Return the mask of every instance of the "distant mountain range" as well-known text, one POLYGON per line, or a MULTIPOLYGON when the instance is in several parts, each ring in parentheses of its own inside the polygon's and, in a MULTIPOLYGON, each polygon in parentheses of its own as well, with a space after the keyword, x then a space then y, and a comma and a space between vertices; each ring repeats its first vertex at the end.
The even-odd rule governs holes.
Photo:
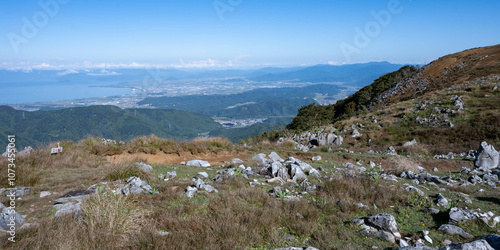
POLYGON ((248 77, 249 80, 256 81, 294 81, 318 83, 321 82, 345 82, 353 84, 357 86, 364 86, 383 74, 396 70, 402 67, 402 65, 391 64, 387 62, 373 62, 371 63, 357 64, 336 66, 332 65, 318 65, 296 70, 284 72, 273 72, 259 71, 260 74, 253 74, 248 77))
POLYGON ((185 69, 187 70, 169 69, 111 69, 73 70, 42 70, 22 71, 0 70, 0 83, 31 82, 57 81, 66 82, 73 82, 89 81, 102 82, 123 82, 142 81, 146 78, 152 78, 157 81, 170 80, 204 79, 217 78, 244 78, 253 81, 292 81, 318 83, 323 82, 345 82, 352 83, 362 86, 369 84, 371 81, 384 74, 398 69, 404 65, 393 64, 386 62, 372 62, 370 63, 343 65, 319 65, 303 67, 292 67, 286 68, 272 67, 268 67, 257 69, 249 69, 241 70, 237 69, 225 70, 185 69))

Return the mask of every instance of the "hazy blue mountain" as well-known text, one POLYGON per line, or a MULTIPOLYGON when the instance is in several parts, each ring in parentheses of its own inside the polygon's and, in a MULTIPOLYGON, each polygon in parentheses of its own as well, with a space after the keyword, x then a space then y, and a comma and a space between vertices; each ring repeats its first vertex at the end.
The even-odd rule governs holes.
POLYGON ((317 83, 322 82, 346 82, 364 86, 380 76, 398 69, 402 67, 403 65, 392 64, 387 62, 373 62, 369 63, 357 64, 334 66, 336 65, 317 65, 305 68, 299 70, 279 73, 271 73, 260 75, 254 75, 248 78, 249 80, 256 81, 286 81, 309 82, 317 83))
POLYGON ((292 81, 313 82, 317 83, 322 82, 358 82, 368 77, 374 79, 383 74, 396 70, 402 66, 383 62, 372 62, 374 63, 357 64, 336 66, 330 65, 318 65, 307 67, 267 67, 256 69, 225 69, 217 70, 195 69, 187 69, 183 70, 175 69, 105 69, 77 70, 42 70, 20 71, 0 70, 0 83, 29 82, 80 82, 85 81, 108 82, 122 82, 143 81, 149 79, 153 79, 157 81, 168 80, 197 79, 226 78, 239 77, 254 81, 292 81))

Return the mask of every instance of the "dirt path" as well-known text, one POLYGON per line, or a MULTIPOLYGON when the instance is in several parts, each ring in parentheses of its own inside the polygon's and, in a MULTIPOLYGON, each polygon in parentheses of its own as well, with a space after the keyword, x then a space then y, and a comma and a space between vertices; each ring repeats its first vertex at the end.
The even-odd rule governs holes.
POLYGON ((129 154, 131 153, 118 154, 120 155, 107 156, 108 161, 115 164, 118 164, 126 162, 136 162, 141 161, 152 164, 178 164, 183 161, 196 160, 203 160, 207 161, 212 165, 222 164, 230 161, 234 158, 246 159, 248 157, 246 154, 233 152, 222 152, 215 154, 193 154, 189 153, 169 154, 160 151, 155 154, 137 153, 129 154))

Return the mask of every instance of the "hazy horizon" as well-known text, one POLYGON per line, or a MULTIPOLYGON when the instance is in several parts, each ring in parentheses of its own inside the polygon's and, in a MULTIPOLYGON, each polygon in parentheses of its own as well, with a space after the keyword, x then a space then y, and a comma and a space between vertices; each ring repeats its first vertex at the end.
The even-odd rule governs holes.
POLYGON ((500 17, 495 12, 500 8, 500 2, 484 2, 454 1, 427 2, 406 0, 368 1, 260 1, 228 0, 202 1, 150 1, 146 2, 100 1, 41 0, 37 1, 6 2, 0 10, 0 33, 4 35, 0 42, 0 69, 35 69, 76 70, 103 68, 171 68, 186 69, 201 68, 216 69, 306 66, 321 64, 337 65, 384 61, 400 64, 424 64, 444 55, 472 48, 499 44, 500 33, 496 32, 500 17))

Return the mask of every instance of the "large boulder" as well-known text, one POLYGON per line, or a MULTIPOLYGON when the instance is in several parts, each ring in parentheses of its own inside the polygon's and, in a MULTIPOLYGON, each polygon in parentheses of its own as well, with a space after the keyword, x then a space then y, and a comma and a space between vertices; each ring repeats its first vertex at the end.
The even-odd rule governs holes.
POLYGON ((57 210, 55 214, 55 217, 58 217, 71 214, 76 215, 80 213, 81 211, 81 202, 66 202, 68 203, 59 204, 55 204, 54 207, 57 210))
POLYGON ((480 239, 472 242, 466 243, 456 243, 439 249, 448 250, 494 250, 494 248, 490 246, 488 242, 484 239, 480 239))
POLYGON ((244 161, 238 158, 234 158, 231 160, 231 164, 240 164, 244 163, 244 161))
POLYGON ((209 162, 208 161, 196 160, 193 160, 189 161, 185 164, 188 166, 205 167, 209 167, 211 166, 209 162))
POLYGON ((122 192, 122 193, 126 195, 133 194, 139 194, 145 192, 151 192, 152 188, 152 187, 138 177, 131 177, 127 180, 127 184, 123 187, 122 192))
MULTIPOLYGON (((11 154, 11 149, 7 144, 5 152, 1 155, 7 157, 9 154, 10 152, 11 154)), ((18 149, 14 148, 14 153, 17 153, 17 150, 18 149)))
POLYGON ((267 162, 266 156, 265 154, 262 153, 258 154, 251 158, 261 165, 266 165, 266 160, 267 162))
POLYGON ((272 152, 267 156, 274 161, 284 162, 282 161, 284 161, 276 152, 272 152))
POLYGON ((92 194, 96 193, 97 189, 94 187, 88 187, 90 188, 83 189, 73 190, 53 200, 57 203, 64 203, 71 202, 78 203, 84 200, 90 196, 92 194))
POLYGON ((447 207, 449 203, 448 199, 444 197, 441 193, 438 193, 436 196, 437 205, 443 207, 447 207))
POLYGON ((392 146, 390 146, 387 151, 387 154, 392 155, 397 155, 397 153, 394 147, 392 146))
POLYGON ((398 233, 398 229, 397 224, 395 218, 391 215, 386 213, 382 213, 380 214, 374 215, 370 217, 366 220, 368 224, 372 226, 381 230, 390 232, 394 233, 398 233))
POLYGON ((149 165, 143 162, 138 162, 140 163, 135 163, 135 165, 142 169, 144 171, 148 173, 151 173, 152 170, 153 172, 153 170, 152 166, 149 165))
POLYGON ((472 238, 473 236, 466 232, 461 228, 453 225, 447 224, 442 224, 438 229, 438 231, 448 234, 455 235, 455 234, 459 235, 464 238, 472 238))
POLYGON ((291 171, 291 176, 293 176, 292 179, 297 182, 300 182, 304 180, 307 180, 307 177, 300 167, 296 165, 290 165, 291 171))
POLYGON ((31 152, 32 150, 33 152, 33 148, 30 146, 25 147, 23 150, 22 150, 18 152, 16 156, 20 157, 23 156, 29 156, 31 152))
POLYGON ((488 235, 484 235, 479 238, 486 240, 490 246, 494 248, 495 249, 500 249, 500 235, 495 234, 492 234, 488 235))
POLYGON ((394 235, 388 232, 382 231, 372 230, 366 229, 364 230, 358 231, 357 233, 365 236, 370 237, 380 238, 390 242, 395 243, 395 239, 394 235))
POLYGON ((24 217, 19 214, 15 210, 5 206, 1 203, 0 204, 0 228, 1 230, 10 231, 11 227, 15 230, 19 228, 25 221, 24 217), (13 220, 10 219, 15 219, 13 220))
POLYGON ((413 139, 413 140, 406 142, 403 144, 403 147, 407 147, 412 146, 418 144, 416 140, 417 139, 413 139))
POLYGON ((483 141, 480 145, 479 149, 476 152, 474 163, 474 164, 477 168, 484 169, 491 169, 496 168, 499 166, 500 162, 500 156, 499 152, 495 150, 493 146, 488 144, 487 142, 483 141))
POLYGON ((331 145, 336 145, 338 146, 342 144, 343 138, 340 136, 338 136, 333 133, 327 133, 329 134, 322 132, 324 133, 319 133, 316 137, 317 144, 318 146, 331 145))
POLYGON ((9 190, 5 191, 5 195, 11 195, 13 194, 17 197, 24 196, 31 194, 31 188, 29 187, 16 186, 16 187, 12 189, 7 189, 9 190))
POLYGON ((194 196, 197 193, 198 189, 196 187, 188 186, 186 190, 185 196, 190 197, 190 198, 194 196))

